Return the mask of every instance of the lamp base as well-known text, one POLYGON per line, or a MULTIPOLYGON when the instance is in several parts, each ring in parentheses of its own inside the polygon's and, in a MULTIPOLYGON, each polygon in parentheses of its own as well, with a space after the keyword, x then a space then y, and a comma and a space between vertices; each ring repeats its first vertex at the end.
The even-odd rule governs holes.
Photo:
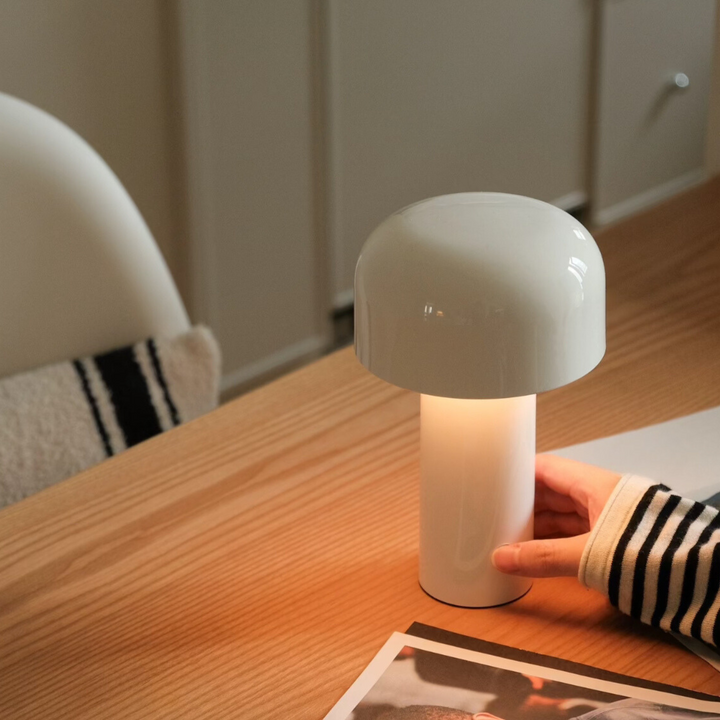
POLYGON ((513 597, 503 602, 489 605, 459 605, 448 602, 434 595, 419 583, 421 589, 432 599, 452 607, 457 607, 471 609, 488 609, 505 606, 518 600, 525 596, 532 588, 532 581, 529 581, 528 585, 524 592, 516 597, 513 597))
POLYGON ((429 595, 448 604, 466 607, 492 607, 514 601, 528 592, 532 584, 530 579, 511 576, 498 572, 491 563, 492 550, 502 544, 531 540, 533 535, 535 432, 536 395, 513 398, 486 400, 454 399, 421 395, 421 500, 420 523, 420 584, 429 595))

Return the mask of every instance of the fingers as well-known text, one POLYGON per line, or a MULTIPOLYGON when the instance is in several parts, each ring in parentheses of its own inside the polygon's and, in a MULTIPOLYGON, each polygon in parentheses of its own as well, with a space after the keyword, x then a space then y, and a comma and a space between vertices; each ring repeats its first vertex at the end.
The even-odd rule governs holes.
POLYGON ((544 511, 542 512, 536 512, 534 523, 534 534, 535 538, 542 538, 565 537, 580 535, 589 532, 590 528, 587 518, 578 515, 574 513, 557 513, 550 511, 544 511))
POLYGON ((577 576, 583 551, 589 535, 585 534, 573 537, 549 540, 535 540, 497 548, 492 555, 492 563, 499 571, 514 575, 534 577, 577 576))
POLYGON ((566 495, 561 494, 547 487, 542 481, 536 480, 535 487, 535 511, 538 512, 550 511, 563 513, 576 512, 581 512, 583 508, 579 506, 574 500, 566 495))
POLYGON ((590 530, 621 476, 610 471, 559 457, 541 454, 536 457, 536 481, 535 532, 537 537, 550 539, 540 539, 497 548, 492 557, 493 564, 500 571, 511 574, 534 577, 567 576, 577 576, 581 559, 590 530))
MULTIPOLYGON (((592 527, 610 495, 620 479, 620 475, 604 469, 551 455, 541 454, 536 456, 536 487, 545 487, 540 501, 547 503, 554 498, 553 493, 569 498, 575 503, 576 511, 582 514, 587 513, 592 527)), ((559 505, 556 509, 563 511, 559 505)))
POLYGON ((619 479, 619 475, 603 468, 549 454, 537 454, 536 459, 536 480, 558 493, 571 496, 574 488, 585 485, 589 483, 606 482, 619 479))
POLYGON ((590 465, 547 454, 537 454, 536 459, 535 475, 538 483, 559 494, 568 497, 573 497, 573 491, 582 485, 582 480, 591 477, 596 470, 605 471, 590 465))

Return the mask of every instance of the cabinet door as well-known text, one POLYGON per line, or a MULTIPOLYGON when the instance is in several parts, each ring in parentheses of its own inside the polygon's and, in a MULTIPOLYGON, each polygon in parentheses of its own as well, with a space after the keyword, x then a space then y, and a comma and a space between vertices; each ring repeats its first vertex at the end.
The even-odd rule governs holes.
POLYGON ((595 223, 611 222, 660 200, 702 179, 714 34, 715 0, 604 0, 600 12, 597 117, 594 147, 592 209, 595 223), (678 87, 674 79, 681 72, 690 81, 687 87, 678 87))
POLYGON ((362 244, 374 227, 387 215, 405 205, 435 195, 464 191, 503 191, 571 204, 584 201, 589 93, 591 3, 587 0, 403 0, 327 0, 329 13, 327 25, 329 164, 329 230, 334 256, 333 285, 336 306, 351 302, 354 267, 362 244))
POLYGON ((294 0, 259 2, 185 0, 178 6, 189 185, 189 212, 191 223, 191 261, 196 313, 215 330, 223 351, 223 390, 237 389, 299 361, 319 354, 328 344, 327 311, 318 278, 319 251, 316 238, 313 166, 312 18, 308 4, 294 0))

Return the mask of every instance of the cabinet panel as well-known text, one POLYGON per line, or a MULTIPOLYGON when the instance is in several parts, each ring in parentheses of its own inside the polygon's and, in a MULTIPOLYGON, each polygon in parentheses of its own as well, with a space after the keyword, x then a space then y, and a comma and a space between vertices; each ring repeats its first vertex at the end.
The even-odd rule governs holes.
POLYGON ((598 223, 611 222, 653 203, 702 178, 706 143, 706 130, 715 25, 715 0, 606 0, 602 3, 600 20, 597 118, 593 189, 593 216, 598 223), (683 89, 672 83, 676 73, 685 73, 690 85, 683 89))
POLYGON ((368 233, 389 213, 405 205, 430 196, 468 190, 513 192, 551 201, 570 195, 582 200, 585 190, 590 49, 591 0, 444 0, 327 0, 329 15, 327 25, 329 131, 329 228, 334 256, 333 285, 336 306, 351 301, 355 260, 368 233))
POLYGON ((323 350, 328 342, 327 314, 319 278, 319 251, 316 236, 312 87, 313 21, 310 3, 293 0, 258 2, 184 0, 179 6, 185 101, 191 232, 191 266, 198 314, 215 330, 223 350, 224 388, 228 390, 323 350))

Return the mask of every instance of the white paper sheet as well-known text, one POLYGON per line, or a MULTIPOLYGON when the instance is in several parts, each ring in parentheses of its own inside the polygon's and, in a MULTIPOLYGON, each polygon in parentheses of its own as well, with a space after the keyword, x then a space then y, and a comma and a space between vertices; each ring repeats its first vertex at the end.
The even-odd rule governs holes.
POLYGON ((683 496, 698 500, 705 500, 720 491, 720 406, 709 410, 637 430, 552 451, 554 454, 608 468, 620 473, 632 473, 644 476, 665 484, 683 496))

